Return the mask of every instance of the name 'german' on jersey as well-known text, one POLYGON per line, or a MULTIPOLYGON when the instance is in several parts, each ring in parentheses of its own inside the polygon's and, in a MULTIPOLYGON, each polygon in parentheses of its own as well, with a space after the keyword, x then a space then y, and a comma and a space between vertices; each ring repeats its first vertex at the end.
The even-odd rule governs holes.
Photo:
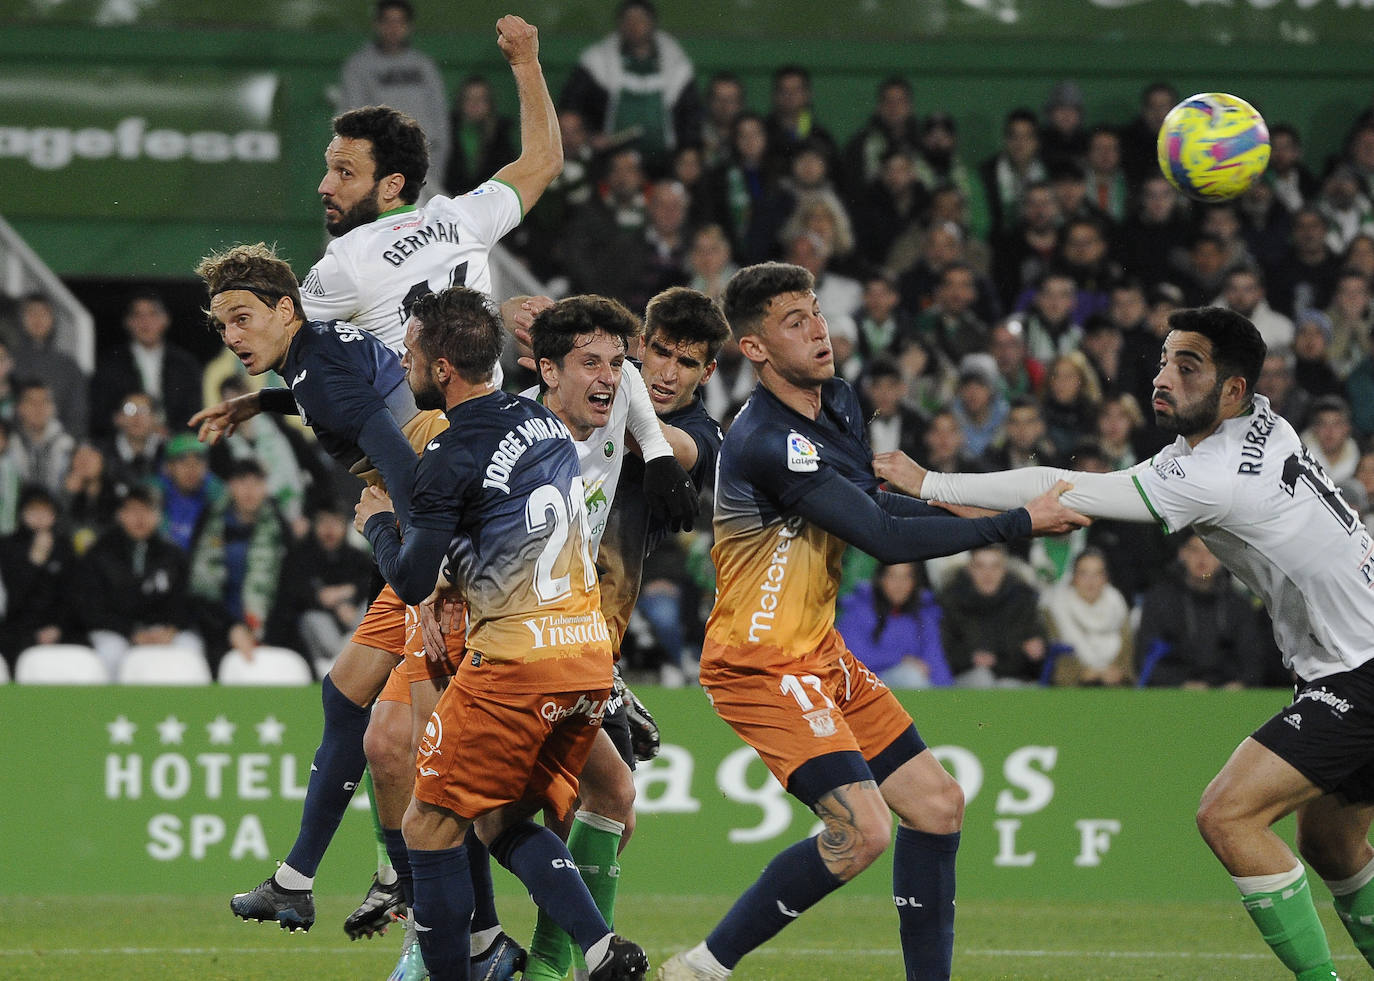
POLYGON ((430 443, 419 463, 412 501, 413 526, 453 534, 447 561, 448 576, 463 593, 468 605, 467 647, 476 655, 462 670, 472 681, 477 670, 485 671, 484 686, 514 692, 552 692, 605 687, 611 684, 611 648, 592 559, 580 467, 570 432, 554 414, 530 400, 499 391, 460 403, 446 412, 451 426, 430 443))

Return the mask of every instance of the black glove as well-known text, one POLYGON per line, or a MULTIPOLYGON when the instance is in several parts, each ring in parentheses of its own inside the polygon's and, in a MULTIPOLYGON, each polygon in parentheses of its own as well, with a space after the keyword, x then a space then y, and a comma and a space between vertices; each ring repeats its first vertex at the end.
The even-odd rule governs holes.
POLYGON ((672 455, 655 458, 645 463, 643 487, 647 499, 651 520, 665 524, 672 531, 692 531, 698 506, 698 493, 689 475, 672 455))
POLYGON ((650 713, 624 682, 617 664, 614 670, 614 693, 621 698, 625 707, 631 742, 631 748, 636 760, 640 762, 647 762, 653 759, 659 754, 661 746, 659 727, 650 713))

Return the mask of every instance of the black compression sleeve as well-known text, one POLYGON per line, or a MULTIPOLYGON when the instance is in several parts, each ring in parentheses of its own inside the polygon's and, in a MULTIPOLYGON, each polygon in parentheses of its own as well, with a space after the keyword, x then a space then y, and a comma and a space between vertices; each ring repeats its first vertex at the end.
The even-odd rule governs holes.
POLYGON ((299 415, 299 409, 290 390, 283 388, 262 388, 258 394, 258 405, 260 411, 283 415, 299 415))
POLYGON ((411 527, 407 532, 405 542, 401 541, 395 522, 395 515, 388 511, 371 516, 365 525, 364 533, 372 545, 378 566, 383 576, 405 603, 412 605, 422 602, 434 589, 450 538, 448 533, 432 529, 411 527))
POLYGON ((411 502, 417 463, 416 453, 389 411, 381 409, 367 419, 358 435, 358 445, 381 475, 394 506, 402 528, 408 528, 411 502))

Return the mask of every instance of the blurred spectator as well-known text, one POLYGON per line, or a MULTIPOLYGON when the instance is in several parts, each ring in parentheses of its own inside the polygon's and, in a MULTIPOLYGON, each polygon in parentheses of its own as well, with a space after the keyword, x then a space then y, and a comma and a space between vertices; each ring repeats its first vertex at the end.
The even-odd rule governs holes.
POLYGON ((1043 386, 1045 371, 1043 364, 1029 356, 1025 340, 1025 328, 1021 320, 1013 317, 996 324, 990 331, 988 349, 997 366, 1002 394, 1012 401, 1025 396, 1036 397, 1043 386))
POLYGON ((1333 331, 1330 319, 1321 311, 1300 311, 1297 320, 1296 336, 1293 345, 1295 360, 1295 379, 1298 385, 1315 397, 1330 395, 1344 395, 1344 384, 1333 368, 1329 359, 1329 348, 1333 331))
POLYGON ((263 468, 253 460, 236 460, 227 477, 225 499, 212 505, 201 518, 191 553, 190 593, 197 599, 202 632, 213 666, 230 647, 248 654, 263 638, 266 622, 282 580, 280 573, 290 539, 286 525, 269 497, 263 468))
POLYGON ((1089 131, 1085 162, 1089 202, 1115 226, 1126 218, 1130 199, 1127 180, 1121 164, 1122 160, 1121 140, 1119 134, 1108 125, 1096 125, 1089 131))
POLYGON ((23 483, 22 465, 13 449, 14 439, 10 423, 0 417, 0 535, 10 534, 15 530, 18 524, 19 497, 23 483))
POLYGON ((828 267, 850 276, 861 272, 860 266, 856 261, 854 231, 849 215, 837 194, 828 188, 819 188, 797 193, 795 208, 779 232, 782 242, 790 242, 801 232, 811 232, 819 236, 825 245, 829 256, 828 267))
POLYGON ((1073 318, 1080 323, 1086 323, 1089 317, 1107 309, 1109 288, 1122 276, 1122 268, 1109 253, 1109 243, 1105 225, 1101 220, 1088 217, 1078 217, 1066 221, 1062 227, 1055 268, 1072 276, 1076 287, 1076 304, 1073 318))
POLYGON ((948 585, 937 596, 943 615, 941 623, 945 655, 957 685, 976 687, 1025 684, 1037 681, 1046 652, 1045 630, 1036 589, 1009 571, 1006 548, 1000 545, 975 548, 970 554, 967 566, 957 571, 948 585))
POLYGON ((979 173, 989 204, 992 236, 1000 236, 1017 225, 1023 217, 1023 202, 1030 185, 1047 181, 1048 172, 1039 155, 1039 137, 1036 116, 1030 109, 1018 108, 1007 113, 1003 124, 1001 150, 979 166, 979 173))
POLYGON ((687 221, 689 203, 685 189, 675 180, 661 179, 650 185, 646 194, 646 221, 637 235, 628 239, 629 249, 613 258, 617 265, 616 274, 605 276, 606 287, 601 292, 621 300, 632 310, 642 310, 654 295, 672 286, 686 285, 690 278, 687 269, 690 236, 687 221))
POLYGON ((1111 286, 1106 314, 1107 320, 1121 332, 1121 349, 1117 364, 1116 386, 1118 390, 1132 394, 1140 406, 1147 406, 1152 402, 1154 378, 1158 370, 1161 343, 1151 329, 1146 292, 1141 282, 1134 278, 1124 278, 1111 286))
POLYGON ((595 149, 602 150, 623 146, 639 150, 650 173, 657 176, 665 172, 671 152, 679 145, 700 142, 702 109, 691 60, 676 39, 658 27, 657 9, 650 0, 624 0, 616 8, 616 30, 582 52, 559 97, 559 107, 577 110, 586 122, 595 149))
MULTIPOLYGON (((212 471, 225 475, 232 472, 235 462, 246 459, 255 461, 264 469, 269 494, 281 514, 294 527, 302 519, 306 494, 312 481, 311 475, 302 467, 291 436, 282 424, 282 416, 272 413, 262 413, 239 423, 235 430, 235 439, 220 441, 210 448, 208 459, 212 471)), ((246 393, 246 386, 237 378, 229 378, 221 385, 219 401, 226 401, 246 393)))
POLYGON ((1342 254, 1356 234, 1369 234, 1374 228, 1374 205, 1360 189, 1360 181, 1351 165, 1343 163, 1337 165, 1326 175, 1315 204, 1329 226, 1327 242, 1332 251, 1342 254))
MULTIPOLYGON (((785 243, 784 260, 811 271, 816 281, 815 293, 823 315, 829 324, 833 341, 838 337, 847 337, 851 342, 856 341, 856 329, 851 315, 862 305, 863 286, 856 280, 844 274, 831 271, 829 247, 821 235, 812 231, 799 231, 785 243)), ((837 349, 835 353, 836 364, 841 364, 848 356, 848 352, 842 353, 837 349)))
POLYGON ((1065 80, 1054 85, 1044 106, 1039 133, 1040 154, 1048 169, 1062 163, 1082 164, 1088 152, 1088 133, 1085 127, 1085 102, 1082 90, 1076 82, 1065 80))
POLYGON ((1240 232, 1248 252, 1261 267, 1266 269, 1281 261, 1291 237, 1291 213, 1276 199, 1272 186, 1262 180, 1255 180, 1237 202, 1237 211, 1241 226, 1240 232))
POLYGON ((895 241, 907 230, 917 230, 928 205, 929 195, 917 177, 913 157, 907 152, 892 150, 881 160, 877 177, 856 192, 851 211, 858 248, 863 260, 870 264, 881 265, 886 261, 895 241))
POLYGON ((856 131, 845 146, 842 161, 842 169, 847 200, 852 203, 858 202, 867 186, 878 179, 886 159, 894 153, 910 157, 919 152, 920 134, 918 121, 913 111, 911 84, 902 76, 889 76, 881 81, 877 87, 874 111, 867 121, 856 131))
POLYGON ((115 525, 98 538, 76 564, 77 593, 83 600, 74 609, 81 625, 88 633, 89 641, 114 676, 131 644, 174 644, 196 654, 203 654, 204 644, 192 630, 187 593, 187 558, 182 550, 158 534, 160 517, 157 491, 145 486, 130 487, 117 508, 115 525))
POLYGON ((1268 300, 1274 309, 1287 316, 1303 308, 1324 309, 1329 303, 1342 266, 1341 257, 1330 249, 1327 239, 1328 229, 1325 219, 1314 207, 1306 206, 1295 212, 1292 222, 1292 241, 1283 259, 1275 266, 1266 271, 1268 300))
POLYGON ((1295 338, 1295 327, 1291 319, 1273 310, 1266 300, 1264 287, 1259 270, 1251 266, 1232 269, 1225 277, 1219 304, 1243 315, 1254 324, 1269 347, 1291 347, 1295 338))
MULTIPOLYGON (((525 258, 535 275, 544 280, 552 280, 563 273, 561 239, 574 215, 591 201, 594 193, 594 156, 583 119, 579 113, 566 109, 559 112, 558 117, 564 157, 563 169, 540 197, 539 206, 531 210, 505 240, 525 258)), ((556 296, 566 291, 566 279, 560 288, 551 288, 556 296)))
POLYGON ((30 293, 20 300, 20 330, 14 337, 10 351, 13 361, 11 390, 16 382, 34 380, 43 381, 56 400, 56 412, 64 430, 77 438, 84 437, 88 431, 89 413, 88 389, 89 380, 73 358, 58 347, 56 314, 51 300, 42 293, 30 293))
POLYGON ((1104 398, 1098 409, 1094 434, 1095 441, 1103 456, 1107 469, 1112 471, 1126 469, 1135 464, 1140 457, 1136 438, 1144 426, 1144 415, 1134 396, 1128 393, 1122 392, 1104 398))
POLYGON ((1001 437, 984 455, 988 473, 1034 466, 1059 466, 1060 456, 1053 444, 1048 441, 1040 402, 1032 396, 1022 394, 1010 402, 1001 437))
POLYGON ((709 224, 699 228, 693 233, 687 259, 689 286, 719 302, 723 295, 726 284, 738 269, 732 258, 732 251, 729 239, 719 224, 709 224))
POLYGON ((1339 276, 1331 304, 1324 310, 1332 325, 1332 335, 1327 355, 1337 374, 1344 378, 1359 360, 1374 350, 1371 344, 1371 332, 1374 328, 1374 297, 1371 293, 1371 280, 1363 274, 1348 268, 1339 276))
POLYGON ((1073 560, 1071 577, 1046 590, 1042 595, 1042 607, 1046 617, 1048 638, 1051 644, 1061 644, 1071 648, 1071 652, 1058 656, 1051 681, 1055 686, 1117 686, 1131 682, 1133 655, 1129 605, 1119 591, 1110 583, 1105 558, 1101 551, 1088 547, 1073 560))
POLYGON ((1186 249, 1191 235, 1186 201, 1157 170, 1143 178, 1133 209, 1124 220, 1118 232, 1120 260, 1127 275, 1139 279, 1147 289, 1162 281, 1175 279, 1177 272, 1175 257, 1186 249))
POLYGON ((1226 278, 1231 271, 1230 254, 1227 243, 1217 235, 1199 230, 1190 238, 1187 255, 1178 257, 1174 276, 1183 290, 1187 303, 1192 306, 1207 306, 1215 303, 1223 291, 1226 278))
POLYGON ((708 414, 719 422, 723 430, 728 430, 730 421, 750 396, 758 379, 750 363, 740 352, 737 338, 732 334, 717 354, 717 367, 702 388, 704 401, 708 414))
POLYGON ((879 268, 870 272, 864 280, 862 304, 855 313, 857 332, 856 355, 864 365, 879 357, 898 357, 905 346, 915 335, 915 327, 908 313, 899 307, 900 297, 894 278, 879 268))
POLYGON ((332 502, 315 507, 310 515, 310 530, 306 537, 289 550, 282 565, 278 590, 266 631, 267 642, 302 652, 312 664, 329 664, 340 653, 367 607, 373 565, 368 554, 347 541, 352 515, 332 502))
POLYGON ((926 421, 922 413, 906 402, 907 388, 898 363, 887 356, 878 356, 868 363, 863 377, 862 394, 868 422, 867 428, 871 449, 874 454, 899 450, 916 459, 921 458, 926 421))
POLYGON ((764 118, 747 110, 736 117, 731 133, 731 152, 728 158, 714 166, 705 179, 712 203, 711 212, 730 236, 735 254, 746 264, 769 258, 772 245, 771 237, 777 226, 772 203, 778 191, 778 173, 768 152, 768 136, 764 118))
POLYGON ((1321 466, 1333 483, 1341 484, 1353 478, 1361 454, 1353 436, 1350 407, 1341 396, 1328 395, 1314 399, 1309 417, 1309 427, 1301 433, 1302 440, 1309 453, 1321 466))
POLYGON ((915 334, 928 344, 936 346, 953 364, 970 354, 987 351, 990 328, 973 309, 978 297, 976 277, 973 268, 966 263, 955 261, 947 264, 939 271, 939 283, 932 298, 933 302, 915 321, 915 334))
POLYGON ((75 551, 60 525, 57 501, 47 489, 37 485, 28 485, 19 496, 19 528, 0 539, 0 576, 5 598, 3 617, 0 621, 0 653, 12 660, 31 645, 76 642, 80 641, 73 618, 75 607, 85 600, 74 588, 75 551))
POLYGON ((12 422, 14 418, 16 396, 14 389, 14 379, 13 374, 14 362, 11 355, 9 341, 0 335, 0 420, 7 422, 12 422))
POLYGON ((120 501, 130 488, 146 482, 138 479, 125 479, 117 481, 111 477, 107 460, 100 450, 88 443, 81 443, 74 450, 69 468, 64 478, 61 498, 63 511, 70 526, 73 544, 78 554, 83 554, 112 524, 120 501))
POLYGON ((1328 173, 1341 163, 1346 163, 1351 167, 1359 182, 1359 190, 1368 197, 1374 198, 1374 117, 1365 112, 1356 122, 1347 136, 1343 154, 1339 161, 1328 168, 1328 173))
POLYGON ((1374 282, 1374 234, 1361 233, 1354 237, 1341 257, 1342 271, 1350 270, 1357 271, 1369 281, 1374 282))
POLYGON ((496 112, 492 83, 482 75, 470 75, 461 82, 450 115, 450 128, 453 142, 445 179, 445 189, 456 195, 467 193, 518 157, 518 133, 514 119, 496 112))
POLYGON ((415 16, 414 6, 407 0, 377 0, 373 22, 373 41, 349 57, 341 67, 338 110, 342 111, 367 106, 386 105, 408 114, 418 122, 428 139, 430 160, 429 176, 419 202, 445 190, 438 185, 447 174, 452 142, 449 120, 449 103, 442 74, 432 58, 411 47, 415 16))
POLYGON ((574 293, 595 293, 622 298, 630 291, 627 269, 636 259, 646 215, 645 177, 638 151, 629 147, 610 151, 601 162, 601 176, 592 199, 572 216, 562 235, 561 260, 570 280, 570 290, 574 293))
POLYGON ((52 388, 44 381, 35 379, 19 382, 16 387, 17 401, 12 445, 24 482, 41 484, 55 495, 59 492, 76 445, 75 440, 58 419, 52 388))
POLYGON ((828 130, 817 122, 814 115, 812 84, 809 71, 801 65, 792 64, 779 67, 773 72, 770 109, 767 119, 769 152, 779 169, 786 170, 792 159, 803 146, 810 146, 823 155, 829 174, 835 175, 841 165, 838 144, 828 130))
POLYGON ((1104 393, 1115 393, 1121 389, 1122 359, 1124 348, 1124 335, 1118 326, 1106 314, 1098 313, 1089 317, 1085 323, 1081 349, 1098 379, 1104 393))
MULTIPOLYGON (((1089 548, 1099 549, 1104 555, 1110 580, 1133 605, 1137 605, 1145 590, 1162 576, 1165 567, 1171 556, 1157 527, 1136 522, 1101 519, 1094 521, 1084 536, 1069 536, 1076 555, 1089 548)), ((1072 468, 1078 471, 1092 473, 1106 473, 1111 471, 1110 462, 1098 444, 1089 440, 1079 444, 1073 451, 1072 468)))
POLYGON ((1097 218, 1106 223, 1110 219, 1089 200, 1087 178, 1082 164, 1068 159, 1048 166, 1048 181, 1058 203, 1060 212, 1065 220, 1084 217, 1097 218))
POLYGON ((964 224, 970 235, 979 240, 986 240, 992 231, 986 193, 978 171, 963 160, 958 151, 957 125, 952 115, 944 111, 934 111, 927 116, 921 127, 920 155, 916 162, 917 178, 933 196, 946 186, 961 192, 965 209, 964 224))
POLYGON ((1149 687, 1217 688, 1236 689, 1259 684, 1266 670, 1260 656, 1263 651, 1255 608, 1233 588, 1230 574, 1196 534, 1188 530, 1178 551, 1177 562, 1167 575, 1145 594, 1136 643, 1136 670, 1149 687), (1167 652, 1147 672, 1146 657, 1153 651, 1167 648, 1167 652))
POLYGON ((991 281, 987 276, 979 271, 969 252, 970 242, 962 226, 951 220, 933 221, 924 237, 917 261, 901 274, 898 284, 902 305, 913 317, 917 317, 935 302, 935 294, 940 286, 944 270, 952 264, 963 263, 974 270, 975 292, 972 308, 978 317, 986 323, 997 319, 1000 304, 991 281))
MULTIPOLYGON (((123 399, 114 416, 114 434, 96 446, 104 459, 104 478, 116 490, 136 484, 155 481, 161 469, 166 432, 160 405, 153 396, 142 392, 131 392, 123 399)), ((83 473, 89 473, 83 466, 83 473)))
POLYGON ((1077 289, 1073 278, 1066 273, 1054 271, 1045 274, 1037 283, 1029 304, 1019 319, 1024 327, 1029 355, 1047 364, 1057 355, 1078 349, 1084 331, 1074 316, 1077 305, 1077 289))
POLYGON ((172 322, 162 299, 157 293, 146 292, 133 295, 126 306, 123 323, 129 341, 113 349, 98 359, 91 387, 91 432, 103 437, 114 435, 117 419, 126 395, 132 392, 146 393, 159 402, 164 417, 176 431, 183 431, 190 417, 201 409, 201 364, 189 352, 165 340, 172 322))
POLYGON ((701 138, 704 154, 704 163, 708 168, 717 166, 730 158, 733 152, 732 137, 735 121, 747 106, 743 81, 734 72, 722 71, 714 74, 708 81, 705 94, 705 111, 701 129, 701 138))
POLYGON ((1057 356, 1050 362, 1043 402, 1043 410, 1047 428, 1047 436, 1062 458, 1069 457, 1077 444, 1095 432, 1097 411, 1101 401, 1101 391, 1096 377, 1084 355, 1078 351, 1071 351, 1057 356))
POLYGON ((668 178, 680 185, 686 192, 688 202, 687 227, 694 229, 712 221, 713 215, 709 189, 706 180, 705 163, 701 146, 696 143, 677 147, 672 156, 668 178))
POLYGON ((954 399, 949 408, 958 421, 964 436, 964 450, 971 456, 980 457, 1000 439, 1009 408, 1006 400, 1000 391, 996 364, 991 355, 984 353, 969 353, 960 360, 954 399))
POLYGON ((1049 184, 1037 181, 1026 188, 1019 218, 1008 230, 995 236, 993 240, 992 269, 993 277, 999 286, 1003 309, 1014 308, 1015 299, 1028 287, 1040 280, 1052 267, 1059 244, 1059 230, 1061 219, 1058 202, 1049 184))
POLYGON ((1256 386, 1256 391, 1266 396, 1275 412, 1290 423, 1298 432, 1302 432, 1308 421, 1313 397, 1296 384, 1295 373, 1296 359, 1291 349, 1285 348, 1268 349, 1256 386))
POLYGON ((917 564, 878 565, 871 582, 862 582, 847 596, 840 600, 836 626, 853 654, 891 688, 906 689, 949 686, 954 682, 944 657, 940 629, 941 612, 917 564))
POLYGON ((1271 186, 1279 203, 1291 213, 1295 213, 1305 205, 1315 199, 1320 187, 1318 180, 1303 161, 1303 147, 1299 131, 1291 124, 1280 122, 1270 127, 1271 154, 1269 163, 1264 174, 1264 182, 1271 186))
POLYGON ((920 459, 929 470, 944 473, 977 472, 982 469, 977 458, 966 451, 964 432, 955 414, 947 407, 936 411, 930 418, 923 438, 924 452, 920 459))
POLYGON ((159 483, 163 496, 163 530, 168 539, 189 554, 200 519, 210 506, 219 502, 224 494, 223 483, 210 472, 207 459, 208 447, 190 433, 181 433, 171 438, 166 446, 163 470, 159 483))
POLYGON ((1138 114, 1121 129, 1121 159, 1132 188, 1139 188, 1146 177, 1158 173, 1157 160, 1157 138, 1165 116, 1181 100, 1177 89, 1167 82, 1157 81, 1146 86, 1141 92, 1138 114))

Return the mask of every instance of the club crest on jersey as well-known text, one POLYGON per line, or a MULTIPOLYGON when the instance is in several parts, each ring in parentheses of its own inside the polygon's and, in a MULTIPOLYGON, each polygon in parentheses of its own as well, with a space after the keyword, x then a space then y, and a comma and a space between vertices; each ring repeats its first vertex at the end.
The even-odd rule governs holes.
POLYGON ((615 443, 611 440, 607 440, 603 447, 603 455, 608 460, 613 458, 615 453, 615 443))
POLYGON ((805 713, 804 717, 809 724, 815 737, 820 738, 827 738, 836 734, 836 725, 829 707, 811 712, 805 713))
POLYGON ((1154 469, 1161 478, 1166 480, 1172 477, 1183 479, 1186 478, 1186 474, 1181 465, 1177 459, 1170 459, 1154 465, 1154 469))
POLYGON ((819 455, 814 445, 802 435, 793 431, 787 436, 787 465, 789 470, 796 472, 813 472, 818 469, 819 455))

